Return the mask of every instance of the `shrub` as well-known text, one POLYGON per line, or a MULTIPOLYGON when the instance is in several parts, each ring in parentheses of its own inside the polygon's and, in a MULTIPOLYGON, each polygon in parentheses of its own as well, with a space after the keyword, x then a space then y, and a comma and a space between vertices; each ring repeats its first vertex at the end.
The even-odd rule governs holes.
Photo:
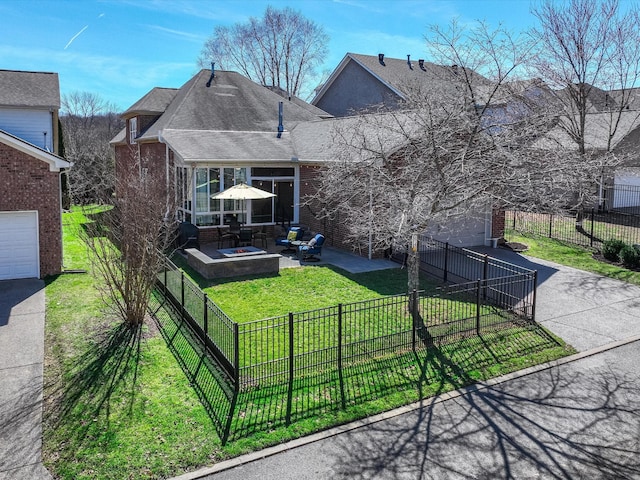
POLYGON ((620 260, 620 252, 626 245, 623 241, 615 239, 611 239, 604 242, 602 246, 602 253, 605 259, 616 262, 620 260))
POLYGON ((640 267, 640 251, 636 247, 629 245, 625 245, 620 251, 619 255, 620 259, 625 267, 630 269, 634 269, 640 267))

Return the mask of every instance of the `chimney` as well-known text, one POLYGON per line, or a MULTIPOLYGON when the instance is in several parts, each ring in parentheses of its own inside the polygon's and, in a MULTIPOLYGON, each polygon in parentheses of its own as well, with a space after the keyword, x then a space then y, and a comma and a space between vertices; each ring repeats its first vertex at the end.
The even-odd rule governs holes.
POLYGON ((206 84, 206 87, 209 88, 213 79, 215 76, 215 62, 212 62, 211 65, 211 75, 209 79, 206 84))
POLYGON ((284 130, 283 121, 283 102, 279 102, 278 108, 279 112, 279 118, 278 131, 277 138, 281 138, 282 134, 284 130))
POLYGON ((410 59, 410 55, 407 55, 407 63, 409 67, 410 70, 413 70, 413 67, 410 59))
POLYGON ((385 66, 384 59, 384 55, 383 53, 379 53, 378 56, 379 63, 383 66, 385 66))
POLYGON ((426 71, 425 67, 424 66, 424 59, 419 59, 419 66, 421 70, 426 71))

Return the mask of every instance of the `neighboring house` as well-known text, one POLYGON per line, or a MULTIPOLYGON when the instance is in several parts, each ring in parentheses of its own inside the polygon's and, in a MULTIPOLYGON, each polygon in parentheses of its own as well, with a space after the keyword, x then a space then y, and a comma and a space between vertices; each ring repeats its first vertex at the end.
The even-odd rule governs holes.
POLYGON ((318 89, 311 104, 337 117, 346 116, 376 107, 393 108, 402 104, 412 92, 433 90, 434 86, 441 88, 451 88, 451 83, 446 80, 454 76, 467 74, 470 82, 476 85, 489 84, 488 80, 475 72, 468 70, 463 71, 457 65, 449 66, 437 65, 420 59, 416 61, 409 58, 405 60, 384 57, 382 53, 377 56, 347 53, 325 83, 318 89))
MULTIPOLYGON (((408 56, 406 60, 386 57, 381 53, 376 56, 347 53, 325 83, 318 89, 311 104, 337 117, 349 116, 364 111, 370 111, 378 109, 393 109, 399 107, 413 94, 449 89, 449 94, 458 82, 450 81, 455 77, 466 75, 466 80, 478 88, 490 86, 490 82, 484 77, 473 71, 455 65, 444 66, 424 61, 423 59, 413 60, 408 56)), ((468 212, 466 218, 448 222, 444 225, 435 226, 425 233, 438 240, 450 242, 459 246, 472 246, 489 244, 490 238, 502 236, 504 231, 504 214, 498 211, 494 216, 488 206, 485 211, 468 212)))
POLYGON ((61 187, 61 172, 71 165, 58 155, 58 110, 60 106, 59 82, 57 73, 0 70, 0 280, 35 277, 42 277, 60 272, 62 268, 61 187))

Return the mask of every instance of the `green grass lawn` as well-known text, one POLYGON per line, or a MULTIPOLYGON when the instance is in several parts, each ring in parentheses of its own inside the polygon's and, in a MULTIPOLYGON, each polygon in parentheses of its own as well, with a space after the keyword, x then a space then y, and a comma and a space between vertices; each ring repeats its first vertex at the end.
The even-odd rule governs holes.
MULTIPOLYGON (((75 234, 86 219, 79 210, 64 214, 65 269, 88 271, 48 278, 46 282, 44 460, 56 477, 66 479, 165 478, 233 456, 386 410, 437 393, 572 353, 572 349, 540 328, 512 329, 400 355, 368 358, 345 369, 340 379, 334 371, 312 371, 295 382, 290 393, 285 386, 246 388, 238 398, 231 425, 226 424, 232 398, 215 366, 202 353, 200 343, 182 323, 158 311, 159 332, 153 321, 137 332, 128 331, 105 309, 99 294, 100 281, 93 277, 86 250, 75 234), (219 436, 228 428, 230 441, 223 446, 219 436), (290 412, 286 411, 287 398, 291 398, 290 412)), ((235 320, 253 320, 257 318, 405 291, 405 270, 353 276, 327 267, 306 267, 286 272, 280 277, 267 277, 206 285, 211 294, 235 320)))
POLYGON ((583 270, 635 284, 640 285, 640 272, 633 271, 626 269, 620 265, 603 262, 595 259, 593 255, 594 251, 589 249, 540 236, 520 234, 509 230, 505 233, 508 241, 526 244, 529 248, 524 254, 583 270))

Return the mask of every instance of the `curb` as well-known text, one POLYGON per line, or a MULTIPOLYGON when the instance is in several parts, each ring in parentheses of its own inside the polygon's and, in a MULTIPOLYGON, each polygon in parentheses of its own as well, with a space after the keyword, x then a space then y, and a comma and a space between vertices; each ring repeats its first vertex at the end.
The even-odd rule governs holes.
POLYGON ((640 341, 640 334, 625 339, 613 342, 563 358, 507 374, 456 390, 409 404, 395 409, 331 428, 277 445, 230 459, 208 467, 174 477, 168 480, 194 480, 230 469, 331 437, 398 416, 432 405, 456 398, 506 382, 586 358, 629 344, 640 341))

